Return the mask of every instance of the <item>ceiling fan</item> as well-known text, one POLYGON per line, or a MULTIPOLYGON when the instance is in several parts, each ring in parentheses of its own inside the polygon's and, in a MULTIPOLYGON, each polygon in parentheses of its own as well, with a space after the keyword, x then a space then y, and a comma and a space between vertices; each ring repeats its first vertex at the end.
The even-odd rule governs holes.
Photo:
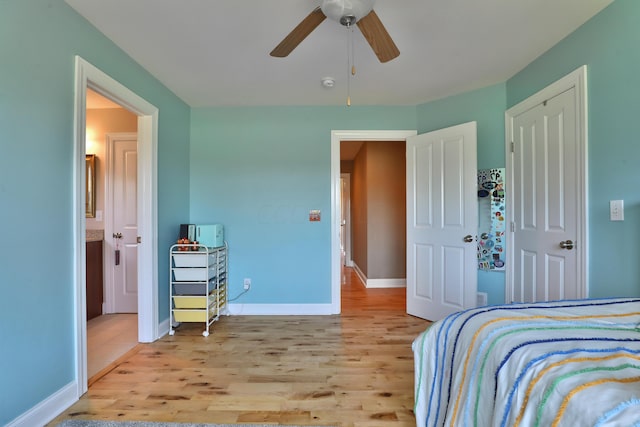
POLYGON ((315 9, 294 28, 269 55, 276 57, 286 57, 318 26, 324 21, 327 17, 347 27, 356 24, 380 61, 387 62, 399 56, 400 52, 377 15, 373 8, 374 0, 322 0, 322 4, 315 9))

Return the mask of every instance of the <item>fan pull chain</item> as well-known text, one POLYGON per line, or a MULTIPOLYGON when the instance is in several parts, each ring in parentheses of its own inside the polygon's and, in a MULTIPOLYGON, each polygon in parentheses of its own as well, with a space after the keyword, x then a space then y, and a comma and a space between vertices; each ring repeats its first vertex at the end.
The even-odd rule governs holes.
POLYGON ((350 90, 351 84, 351 80, 352 76, 355 76, 356 72, 354 56, 353 37, 353 29, 351 25, 347 23, 346 27, 348 32, 347 39, 347 63, 348 67, 347 86, 347 106, 351 106, 350 90))

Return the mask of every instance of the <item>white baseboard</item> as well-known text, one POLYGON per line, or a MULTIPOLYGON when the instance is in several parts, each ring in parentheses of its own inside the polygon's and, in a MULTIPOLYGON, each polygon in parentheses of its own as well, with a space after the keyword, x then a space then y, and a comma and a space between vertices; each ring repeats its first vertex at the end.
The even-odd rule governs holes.
POLYGON ((158 338, 160 338, 168 334, 170 329, 169 326, 170 318, 166 319, 158 325, 158 338))
POLYGON ((230 315, 330 315, 332 314, 332 304, 229 304, 228 311, 230 315))
POLYGON ((395 279, 368 279, 366 282, 366 288, 402 288, 406 287, 406 279, 400 278, 395 279))
POLYGON ((44 426, 69 407, 80 398, 77 394, 78 386, 75 381, 68 384, 53 394, 7 424, 7 427, 23 427, 44 426))
POLYGON ((354 263, 353 267, 355 271, 359 278, 366 288, 401 288, 406 287, 406 278, 374 279, 368 279, 359 267, 354 263))
POLYGON ((352 266, 355 272, 359 278, 360 280, 364 285, 366 287, 367 278, 366 276, 355 262, 354 262, 352 266))

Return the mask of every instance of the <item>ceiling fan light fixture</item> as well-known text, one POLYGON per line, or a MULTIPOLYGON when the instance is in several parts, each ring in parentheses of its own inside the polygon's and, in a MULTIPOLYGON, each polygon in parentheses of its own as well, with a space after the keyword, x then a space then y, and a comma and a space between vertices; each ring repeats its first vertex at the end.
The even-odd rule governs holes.
POLYGON ((325 16, 330 19, 340 23, 346 26, 350 26, 354 24, 362 18, 369 14, 373 9, 375 0, 323 0, 320 7, 325 16))
POLYGON ((322 0, 321 5, 316 7, 270 52, 270 56, 283 58, 288 56, 298 45, 326 19, 329 18, 343 25, 352 34, 355 23, 365 39, 381 63, 387 62, 397 57, 400 53, 396 45, 373 8, 376 0, 322 0))

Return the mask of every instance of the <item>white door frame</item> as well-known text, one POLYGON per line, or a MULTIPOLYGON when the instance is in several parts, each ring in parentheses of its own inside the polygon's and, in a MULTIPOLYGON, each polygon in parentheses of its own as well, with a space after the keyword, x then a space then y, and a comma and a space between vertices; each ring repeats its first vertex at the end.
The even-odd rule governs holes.
POLYGON ((87 391, 87 359, 86 304, 85 193, 84 187, 85 175, 86 106, 86 90, 90 88, 132 112, 138 115, 138 179, 139 196, 138 200, 139 234, 142 238, 139 255, 138 341, 143 342, 152 342, 158 338, 157 216, 157 147, 158 109, 124 86, 91 64, 80 57, 75 56, 75 90, 73 170, 74 189, 73 200, 73 221, 75 310, 74 314, 76 327, 75 341, 76 363, 76 382, 78 398, 87 391))
POLYGON ((417 135, 417 130, 332 130, 331 133, 331 271, 332 293, 331 314, 339 314, 341 311, 341 279, 340 275, 341 271, 340 252, 340 222, 341 218, 340 205, 340 142, 349 140, 360 141, 395 141, 406 140, 407 137, 417 135))
MULTIPOLYGON (((513 185, 513 155, 511 149, 513 141, 513 118, 526 111, 570 89, 575 87, 576 99, 576 120, 577 168, 580 181, 576 184, 579 189, 577 196, 579 214, 575 249, 578 275, 577 281, 580 294, 579 298, 585 298, 589 297, 588 262, 588 113, 587 90, 587 67, 584 65, 511 108, 505 112, 506 160, 506 219, 510 224, 513 220, 513 195, 516 190, 513 185)), ((507 232, 506 270, 505 291, 505 302, 511 302, 514 279, 513 263, 515 255, 513 251, 514 245, 514 232, 507 232)))

